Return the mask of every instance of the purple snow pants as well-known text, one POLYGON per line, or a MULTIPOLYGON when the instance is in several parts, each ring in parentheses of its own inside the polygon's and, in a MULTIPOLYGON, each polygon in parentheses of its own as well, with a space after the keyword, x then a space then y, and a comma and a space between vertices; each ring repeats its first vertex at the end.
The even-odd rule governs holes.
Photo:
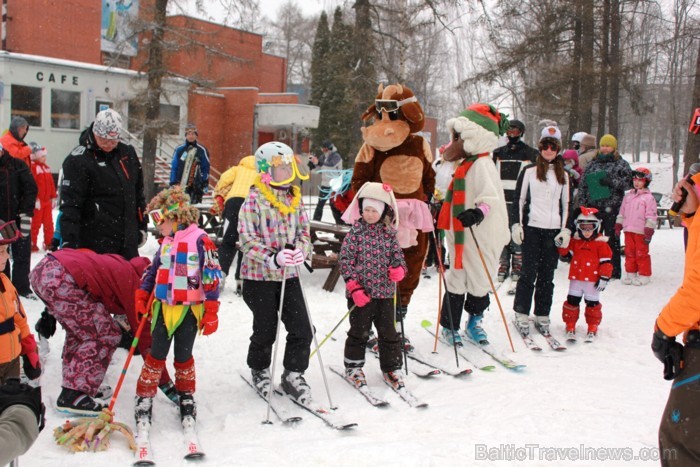
POLYGON ((59 261, 48 255, 37 264, 30 274, 31 283, 35 292, 47 306, 49 311, 63 327, 65 331, 65 339, 62 357, 63 373, 63 387, 80 391, 94 397, 103 380, 113 354, 121 338, 120 328, 103 304, 92 298, 87 291, 81 289, 59 261))

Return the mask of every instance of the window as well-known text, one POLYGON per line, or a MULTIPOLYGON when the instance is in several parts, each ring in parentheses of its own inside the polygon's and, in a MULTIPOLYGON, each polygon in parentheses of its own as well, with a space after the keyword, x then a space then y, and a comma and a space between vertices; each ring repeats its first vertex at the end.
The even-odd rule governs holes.
POLYGON ((108 109, 113 108, 113 106, 112 102, 106 101, 97 100, 96 103, 95 114, 99 113, 101 111, 108 109))
POLYGON ((41 98, 42 90, 41 88, 18 85, 11 85, 11 117, 19 116, 26 119, 30 126, 41 127, 41 116, 42 111, 41 104, 41 98))
POLYGON ((81 96, 80 92, 57 90, 53 89, 51 92, 51 128, 80 129, 80 104, 81 96))
MULTIPOLYGON (((178 135, 180 130, 180 106, 165 104, 160 104, 160 121, 162 122, 163 134, 174 135, 178 135)), ((136 133, 142 132, 144 128, 143 124, 146 118, 146 109, 143 103, 133 100, 129 102, 129 115, 128 122, 129 132, 136 133)))

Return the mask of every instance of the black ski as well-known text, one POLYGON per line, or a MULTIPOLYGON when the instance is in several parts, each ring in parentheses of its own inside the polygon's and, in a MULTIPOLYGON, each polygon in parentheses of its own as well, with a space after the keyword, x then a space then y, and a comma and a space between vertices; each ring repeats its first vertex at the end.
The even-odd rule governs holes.
POLYGON ((358 423, 342 421, 333 411, 313 403, 308 405, 303 404, 283 391, 279 386, 275 391, 280 395, 284 395, 297 406, 305 410, 323 421, 328 426, 337 430, 344 430, 356 427, 358 423))
POLYGON ((332 372, 337 374, 347 382, 354 388, 372 405, 376 407, 386 407, 390 403, 375 394, 373 392, 368 385, 357 386, 349 379, 345 376, 345 372, 340 367, 331 366, 330 368, 332 372))
MULTIPOLYGON (((284 424, 296 423, 302 420, 302 417, 292 415, 284 408, 279 405, 279 399, 275 398, 273 393, 273 398, 270 405, 271 410, 276 417, 284 424)), ((241 378, 252 388, 257 395, 267 403, 268 401, 267 394, 260 393, 252 382, 249 376, 240 373, 241 378)))

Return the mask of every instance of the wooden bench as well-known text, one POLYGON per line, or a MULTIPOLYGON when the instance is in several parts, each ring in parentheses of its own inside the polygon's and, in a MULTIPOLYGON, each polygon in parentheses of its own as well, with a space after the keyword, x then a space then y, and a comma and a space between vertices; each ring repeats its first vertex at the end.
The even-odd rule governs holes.
POLYGON ((674 221, 673 217, 669 213, 669 209, 660 206, 663 197, 663 193, 653 192, 652 194, 656 200, 657 206, 657 229, 660 229, 664 222, 668 222, 670 228, 673 228, 674 221))
POLYGON ((310 221, 310 227, 311 239, 313 246, 313 251, 311 265, 313 269, 330 269, 329 273, 322 288, 332 293, 340 277, 340 266, 338 258, 344 237, 349 231, 349 226, 344 226, 318 221, 310 221))

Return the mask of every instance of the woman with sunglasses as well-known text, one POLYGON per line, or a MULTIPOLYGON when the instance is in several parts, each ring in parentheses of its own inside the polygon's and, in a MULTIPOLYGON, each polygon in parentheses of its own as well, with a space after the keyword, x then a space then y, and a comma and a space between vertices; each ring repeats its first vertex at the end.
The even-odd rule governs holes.
POLYGON ((544 335, 549 336, 550 314, 554 287, 553 278, 558 262, 558 247, 567 248, 572 233, 566 228, 570 202, 569 179, 564 167, 563 159, 558 155, 561 148, 561 133, 557 127, 549 126, 544 129, 539 144, 539 154, 535 163, 525 168, 522 172, 517 183, 515 199, 517 203, 513 212, 515 222, 512 226, 512 239, 518 245, 522 244, 523 260, 522 272, 516 288, 514 305, 516 329, 524 336, 529 336, 529 316, 534 292, 535 308, 535 328, 544 335))

